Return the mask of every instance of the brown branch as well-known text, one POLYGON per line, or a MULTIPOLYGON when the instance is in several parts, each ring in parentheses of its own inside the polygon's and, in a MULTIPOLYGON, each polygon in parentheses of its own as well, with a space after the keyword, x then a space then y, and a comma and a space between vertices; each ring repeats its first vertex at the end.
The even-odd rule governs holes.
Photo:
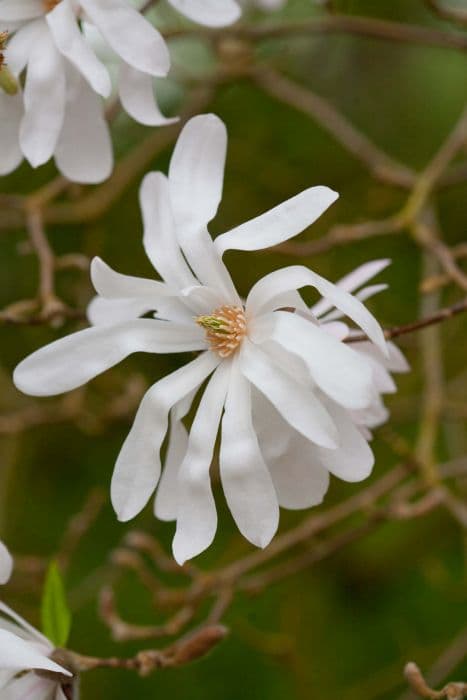
MULTIPOLYGON (((443 308, 430 316, 410 323, 392 327, 384 330, 385 339, 389 340, 407 334, 418 331, 451 318, 459 314, 467 311, 467 297, 461 301, 449 307, 443 308)), ((360 342, 368 339, 365 334, 360 334, 349 337, 344 341, 349 343, 360 342)))
POLYGON ((436 14, 442 19, 443 19, 457 23, 463 26, 467 26, 467 12, 461 8, 453 7, 448 5, 444 5, 441 0, 424 0, 425 4, 436 14))
POLYGON ((440 700, 444 698, 451 700, 461 700, 467 696, 467 683, 461 682, 453 682, 449 683, 442 689, 437 691, 429 687, 418 666, 413 662, 409 662, 404 669, 404 675, 412 690, 418 697, 434 700, 440 700))

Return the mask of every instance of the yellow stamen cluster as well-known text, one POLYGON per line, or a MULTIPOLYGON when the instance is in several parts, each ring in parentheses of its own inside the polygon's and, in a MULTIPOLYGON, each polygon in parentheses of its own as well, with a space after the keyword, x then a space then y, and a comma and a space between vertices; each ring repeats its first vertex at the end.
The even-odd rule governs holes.
POLYGON ((246 321, 243 309, 237 306, 232 306, 224 305, 214 310, 211 315, 199 316, 195 319, 197 324, 206 329, 206 337, 213 351, 223 358, 228 357, 235 352, 246 334, 247 328, 246 321))

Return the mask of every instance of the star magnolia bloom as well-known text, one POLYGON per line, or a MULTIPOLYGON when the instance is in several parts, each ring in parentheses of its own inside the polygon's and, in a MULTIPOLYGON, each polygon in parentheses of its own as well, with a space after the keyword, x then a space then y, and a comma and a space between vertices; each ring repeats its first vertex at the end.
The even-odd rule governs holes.
MULTIPOLYGON (((79 21, 83 19, 95 26, 119 61, 118 91, 122 106, 131 117, 142 124, 155 126, 174 122, 162 115, 154 98, 153 77, 167 75, 170 65, 170 58, 163 36, 126 0, 0 0, 0 24, 16 30, 4 53, 4 63, 19 85, 16 94, 0 90, 0 174, 9 173, 17 167, 25 157, 33 167, 39 167, 53 156, 59 170, 70 180, 85 183, 98 183, 109 176, 113 165, 112 148, 108 128, 104 119, 102 98, 110 95, 112 87, 107 69, 97 58, 80 27, 79 21), (20 87, 20 76, 25 71, 24 92, 20 87)), ((238 4, 232 0, 170 0, 171 4, 191 19, 210 26, 220 26, 235 21, 239 15, 238 4)))
POLYGON ((50 641, 7 606, 0 602, 0 695, 3 700, 52 700, 67 700, 62 687, 72 675, 69 671, 56 663, 50 657, 55 649, 50 641))
MULTIPOLYGON (((384 355, 377 346, 370 342, 365 341, 352 344, 353 349, 364 356, 372 366, 374 395, 371 403, 365 409, 350 411, 353 419, 367 439, 372 439, 371 429, 383 424, 388 419, 388 413, 381 399, 381 395, 396 392, 396 386, 389 372, 401 373, 409 371, 409 366, 405 358, 397 346, 391 342, 387 343, 388 356, 384 355)), ((361 302, 388 288, 386 284, 375 284, 361 287, 378 274, 390 264, 390 260, 384 259, 366 263, 341 279, 335 285, 347 292, 354 293, 361 302)), ((309 310, 322 326, 326 330, 339 339, 350 338, 355 332, 341 320, 344 314, 333 306, 328 300, 322 299, 309 310)))
POLYGON ((350 482, 366 478, 373 467, 373 454, 350 413, 370 407, 375 397, 372 362, 312 317, 297 290, 311 285, 330 303, 355 322, 385 358, 388 350, 379 324, 358 299, 305 267, 293 266, 272 272, 255 284, 243 303, 221 258, 226 249, 260 250, 290 239, 315 221, 338 197, 328 187, 312 187, 260 216, 212 240, 206 226, 215 216, 221 197, 227 137, 223 123, 212 114, 192 118, 181 133, 171 161, 168 179, 161 173, 148 173, 142 184, 140 196, 144 222, 144 247, 163 282, 117 274, 97 257, 92 264, 92 279, 99 296, 90 304, 89 317, 94 327, 75 333, 37 351, 16 368, 13 379, 20 390, 40 397, 75 389, 135 351, 171 353, 200 351, 197 358, 152 386, 142 400, 132 428, 119 455, 112 480, 111 496, 119 520, 127 521, 141 511, 158 484, 161 470, 160 449, 170 424, 168 450, 155 501, 155 515, 164 520, 177 520, 173 549, 176 560, 181 563, 206 549, 216 534, 217 517, 209 473, 217 435, 221 425, 220 474, 226 501, 242 534, 253 543, 264 548, 278 527, 279 506, 301 508, 320 503, 328 487, 329 471, 350 482), (198 389, 209 377, 188 436, 182 422, 198 389), (302 313, 288 313, 283 307, 294 307, 302 313), (154 318, 138 318, 153 311, 154 318))
POLYGON ((8 550, 0 540, 0 584, 5 584, 9 579, 11 575, 13 565, 12 558, 8 550))

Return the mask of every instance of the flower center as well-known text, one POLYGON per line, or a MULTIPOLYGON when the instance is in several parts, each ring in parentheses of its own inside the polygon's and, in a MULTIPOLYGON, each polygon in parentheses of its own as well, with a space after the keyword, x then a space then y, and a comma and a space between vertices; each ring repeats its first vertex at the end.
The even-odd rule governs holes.
POLYGON ((224 305, 214 310, 211 315, 199 316, 195 319, 197 324, 206 329, 206 337, 213 351, 217 353, 220 357, 225 358, 234 353, 240 345, 246 333, 247 329, 246 321, 243 309, 237 306, 232 306, 224 305))
POLYGON ((50 12, 51 11, 58 5, 61 0, 43 0, 43 5, 46 12, 50 12))

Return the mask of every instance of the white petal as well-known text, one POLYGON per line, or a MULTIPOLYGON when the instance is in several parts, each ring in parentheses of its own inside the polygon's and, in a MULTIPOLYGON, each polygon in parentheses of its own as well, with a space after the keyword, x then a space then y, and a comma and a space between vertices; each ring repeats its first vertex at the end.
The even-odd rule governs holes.
POLYGON ((295 314, 284 312, 278 312, 273 315, 272 338, 290 352, 298 355, 305 362, 316 385, 335 401, 347 408, 363 408, 369 404, 373 395, 373 383, 374 375, 371 362, 354 349, 338 340, 309 321, 295 314))
POLYGON ((293 510, 306 508, 317 505, 322 502, 329 485, 329 473, 316 458, 314 446, 288 425, 273 407, 271 403, 255 390, 253 405, 253 422, 263 456, 269 469, 280 506, 293 510))
POLYGON ((55 159, 58 168, 66 178, 74 182, 91 184, 101 182, 110 176, 113 166, 113 159, 112 146, 108 127, 103 115, 103 108, 102 101, 79 75, 74 71, 74 81, 68 81, 68 93, 63 127, 55 153, 55 159))
POLYGON ((154 91, 154 81, 152 76, 137 70, 123 62, 120 67, 118 84, 119 88, 119 95, 121 103, 126 112, 134 119, 142 124, 150 126, 158 126, 171 124, 178 121, 178 117, 172 118, 165 117, 161 112, 156 101, 154 91))
MULTIPOLYGON (((348 292, 353 292, 378 274, 391 263, 391 259, 380 259, 363 264, 336 282, 336 286, 348 292)), ((332 303, 327 299, 322 299, 311 308, 316 317, 320 317, 332 308, 332 303)))
POLYGON ((33 645, 6 630, 0 630, 0 667, 4 669, 20 670, 35 669, 40 669, 60 673, 69 676, 73 675, 69 671, 54 662, 41 653, 37 651, 33 645))
POLYGON ((202 228, 215 216, 222 196, 223 180, 227 143, 227 132, 224 124, 214 113, 195 116, 187 122, 180 134, 171 159, 169 171, 169 182, 175 220, 178 226, 192 230, 202 228))
POLYGON ((410 371, 410 366, 407 361, 400 349, 392 342, 388 342, 389 357, 386 363, 387 368, 394 372, 404 373, 410 371))
POLYGON ((344 481, 351 482, 357 482, 369 477, 374 464, 374 457, 370 447, 358 428, 353 423, 347 411, 328 401, 326 407, 338 427, 339 433, 339 446, 335 451, 319 447, 315 448, 321 464, 333 474, 344 481))
MULTIPOLYGON (((356 298, 362 302, 387 289, 389 285, 385 284, 379 284, 377 285, 370 285, 365 287, 355 294, 356 298)), ((326 322, 341 318, 344 314, 337 309, 335 309, 319 317, 322 322, 326 322)))
POLYGON ((53 647, 50 641, 23 618, 8 606, 0 601, 0 624, 0 628, 12 631, 23 639, 34 642, 36 649, 42 649, 46 655, 52 651, 53 647))
POLYGON ((19 143, 18 126, 23 114, 23 99, 22 94, 10 95, 0 92, 0 175, 5 175, 13 171, 19 166, 23 159, 23 155, 19 143))
POLYGON ((63 123, 65 111, 65 76, 63 58, 57 50, 52 40, 47 26, 44 21, 41 32, 36 39, 36 43, 31 49, 29 57, 24 90, 24 99, 25 113, 20 126, 20 143, 24 154, 33 167, 43 164, 53 155, 63 123))
POLYGON ((133 8, 124 0, 81 0, 81 5, 91 20, 96 26, 110 46, 120 57, 124 61, 136 69, 155 76, 166 76, 170 66, 170 59, 167 47, 163 38, 160 34, 137 10, 133 8))
POLYGON ((154 302, 150 299, 145 298, 121 299, 107 299, 96 295, 89 304, 86 311, 87 317, 91 325, 96 326, 110 326, 141 317, 147 313, 154 310, 154 302))
POLYGON ((17 76, 23 71, 27 64, 32 49, 41 38, 44 28, 44 23, 42 19, 29 22, 25 25, 19 28, 8 42, 7 51, 7 60, 9 69, 17 76))
POLYGON ((169 0, 170 4, 181 13, 193 21, 206 26, 213 27, 220 27, 229 25, 235 22, 241 16, 241 11, 238 3, 234 0, 169 0))
POLYGON ((391 376, 385 367, 386 361, 377 347, 367 341, 360 343, 351 344, 355 351, 367 360, 368 364, 371 368, 373 376, 373 386, 375 391, 382 393, 394 393, 396 390, 396 386, 391 376))
POLYGON ((58 50, 69 60, 88 82, 95 92, 104 97, 109 97, 111 90, 111 81, 107 70, 103 64, 99 61, 80 31, 72 4, 70 0, 62 0, 53 10, 47 14, 46 19, 58 50))
POLYGON ((222 431, 220 451, 220 476, 227 503, 237 525, 242 534, 255 545, 263 548, 267 546, 277 530, 279 519, 279 510, 276 493, 268 470, 260 450, 252 421, 250 385, 237 369, 232 372, 222 423, 222 431))
POLYGON ((146 174, 142 182, 139 195, 144 227, 144 236, 143 243, 148 257, 162 278, 170 285, 178 289, 198 284, 181 253, 177 240, 170 199, 169 184, 166 176, 158 172, 146 174))
POLYGON ((258 250, 273 246, 285 241, 298 234, 317 220, 338 197, 337 193, 327 187, 317 186, 308 189, 275 207, 271 210, 245 223, 218 237, 214 243, 220 256, 227 250, 242 250, 249 251, 258 250))
POLYGON ((91 264, 91 278, 97 293, 106 298, 111 299, 136 298, 153 298, 153 308, 156 309, 158 302, 166 297, 171 295, 170 289, 164 283, 154 280, 127 275, 116 272, 99 257, 94 257, 91 264))
POLYGON ((160 448, 167 431, 168 415, 171 407, 200 385, 219 363, 219 358, 207 351, 190 363, 164 378, 151 387, 145 395, 141 403, 131 430, 119 454, 112 479, 111 490, 112 503, 119 520, 126 521, 136 516, 145 505, 156 487, 160 474, 160 448))
POLYGON ((10 22, 27 20, 44 15, 44 6, 42 0, 3 0, 0 3, 0 22, 10 22))
POLYGON ((176 531, 173 542, 173 556, 180 565, 204 551, 211 543, 214 538, 217 526, 217 513, 211 486, 210 471, 214 448, 229 381, 231 363, 227 361, 221 363, 208 383, 202 397, 191 428, 186 453, 180 468, 178 477, 177 518, 176 531))
POLYGON ((21 362, 16 368, 14 374, 15 386, 25 393, 36 396, 49 396, 65 392, 82 385, 135 352, 165 353, 182 352, 204 349, 206 345, 203 332, 194 323, 192 328, 185 325, 148 319, 139 319, 112 326, 97 326, 80 331, 58 340, 37 351, 21 362))
POLYGON ((241 370, 245 377, 271 401, 277 410, 291 426, 309 440, 332 449, 337 446, 337 431, 329 415, 313 392, 295 381, 270 360, 266 354, 256 346, 245 340, 241 349, 241 370))
POLYGON ((46 678, 42 678, 34 673, 26 673, 25 675, 13 678, 5 688, 2 688, 2 700, 53 700, 57 683, 46 678))
POLYGON ((8 550, 0 540, 0 584, 5 584, 9 579, 11 575, 13 567, 13 561, 11 556, 8 550))
POLYGON ((205 226, 215 215, 222 195, 223 175, 226 155, 227 137, 225 126, 219 118, 212 114, 195 116, 184 127, 178 139, 171 161, 169 171, 169 185, 178 241, 188 262, 201 283, 223 291, 225 303, 241 303, 229 274, 215 248, 212 240, 205 226))
POLYGON ((189 409, 193 399, 193 393, 188 396, 189 401, 185 399, 177 404, 171 411, 169 436, 166 456, 162 473, 157 489, 154 507, 154 513, 160 520, 167 521, 177 520, 178 488, 178 478, 179 470, 186 453, 188 444, 188 433, 183 423, 182 419, 189 409))
POLYGON ((364 306, 361 302, 351 295, 312 271, 303 266, 292 266, 271 272, 253 286, 247 298, 246 309, 247 317, 253 317, 268 310, 272 310, 276 307, 270 308, 270 303, 278 294, 291 289, 297 289, 307 286, 315 287, 322 296, 331 300, 333 305, 337 307, 356 323, 381 350, 387 357, 387 348, 382 329, 376 320, 364 306))

